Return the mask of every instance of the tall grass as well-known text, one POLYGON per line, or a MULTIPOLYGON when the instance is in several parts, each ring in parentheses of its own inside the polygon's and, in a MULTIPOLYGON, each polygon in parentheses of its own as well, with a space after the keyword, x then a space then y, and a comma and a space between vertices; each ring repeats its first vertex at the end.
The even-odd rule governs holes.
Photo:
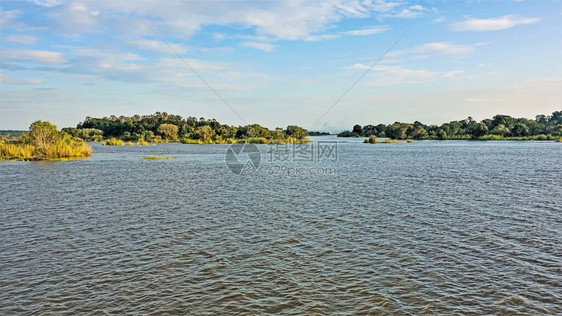
POLYGON ((102 145, 109 146, 123 146, 125 145, 124 141, 116 138, 111 138, 102 142, 102 145))
POLYGON ((9 143, 3 142, 5 141, 0 141, 0 160, 18 159, 21 160, 32 160, 34 157, 35 146, 30 144, 9 143))
POLYGON ((69 158, 89 157, 92 153, 92 148, 86 144, 82 142, 60 140, 47 145, 43 148, 37 148, 34 144, 14 143, 10 143, 0 142, 0 160, 9 160, 13 159, 18 160, 45 160, 69 158))

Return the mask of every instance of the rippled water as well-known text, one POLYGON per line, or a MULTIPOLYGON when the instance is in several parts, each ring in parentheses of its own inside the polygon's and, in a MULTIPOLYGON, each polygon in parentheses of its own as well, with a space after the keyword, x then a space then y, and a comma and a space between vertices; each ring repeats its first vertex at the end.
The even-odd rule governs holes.
MULTIPOLYGON (((422 141, 412 144, 366 145, 350 140, 338 144, 338 162, 323 164, 338 169, 335 174, 269 174, 264 144, 262 165, 256 174, 242 177, 229 172, 223 159, 227 145, 197 145, 163 144, 145 147, 100 147, 96 143, 92 159, 61 162, 0 162, 0 287, 0 314, 75 314, 79 313, 156 314, 396 314, 562 314, 562 287, 562 145, 551 142, 514 142, 422 141), (148 155, 173 156, 172 160, 145 161, 138 158, 148 155)), ((289 165, 309 168, 318 164, 298 162, 289 165)))

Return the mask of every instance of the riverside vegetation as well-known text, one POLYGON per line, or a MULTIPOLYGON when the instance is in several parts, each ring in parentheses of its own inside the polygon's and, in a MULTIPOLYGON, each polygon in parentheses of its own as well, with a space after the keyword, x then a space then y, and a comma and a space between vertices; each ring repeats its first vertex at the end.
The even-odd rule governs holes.
POLYGON ((157 143, 180 142, 187 144, 214 144, 255 143, 265 144, 278 143, 308 143, 308 130, 295 125, 290 125, 286 129, 280 128, 270 130, 257 124, 236 127, 223 124, 214 119, 210 119, 190 117, 184 118, 178 115, 169 114, 164 112, 156 112, 155 114, 142 116, 134 115, 130 117, 122 116, 117 117, 113 115, 108 117, 98 118, 88 117, 75 128, 66 128, 62 130, 75 137, 88 141, 102 141, 104 145, 121 146, 129 142, 136 141, 138 145, 145 145, 149 142, 157 143))
MULTIPOLYGON (((369 137, 373 135, 377 137, 385 137, 393 139, 426 139, 455 140, 462 139, 471 140, 558 140, 562 139, 562 111, 557 111, 549 115, 537 115, 535 119, 517 118, 506 115, 497 115, 490 119, 485 119, 479 122, 469 117, 465 120, 453 121, 440 125, 426 125, 418 121, 411 123, 396 122, 389 125, 382 124, 374 125, 355 125, 351 131, 345 131, 339 134, 338 137, 369 137)), ((373 143, 374 140, 367 139, 365 143, 373 143)))
POLYGON ((39 120, 31 124, 29 132, 24 132, 16 138, 6 139, 0 140, 0 160, 58 160, 71 158, 90 157, 93 149, 80 139, 73 138, 72 136, 64 132, 57 130, 56 126, 46 121, 39 120))

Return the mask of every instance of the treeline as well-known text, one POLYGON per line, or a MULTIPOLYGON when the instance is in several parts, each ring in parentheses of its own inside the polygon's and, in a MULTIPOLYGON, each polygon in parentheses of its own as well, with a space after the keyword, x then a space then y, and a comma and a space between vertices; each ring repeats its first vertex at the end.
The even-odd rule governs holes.
POLYGON ((191 117, 183 118, 178 115, 169 114, 164 112, 156 112, 155 114, 142 116, 136 115, 130 117, 122 116, 117 117, 113 115, 109 117, 97 118, 88 117, 75 128, 67 128, 63 129, 67 134, 89 141, 100 141, 104 139, 116 138, 126 141, 151 141, 155 142, 168 141, 173 142, 180 141, 184 143, 231 143, 245 141, 262 143, 283 142, 307 142, 308 130, 291 124, 286 129, 278 128, 270 130, 257 124, 236 127, 223 124, 214 119, 210 119, 191 117))
POLYGON ((355 125, 351 131, 345 131, 339 134, 338 137, 368 137, 372 135, 394 139, 473 139, 490 140, 513 139, 529 139, 546 140, 557 139, 562 136, 562 111, 557 111, 549 115, 537 115, 534 119, 520 118, 516 118, 506 115, 497 115, 490 119, 485 119, 479 122, 475 121, 470 117, 464 120, 454 121, 440 125, 426 125, 418 121, 411 123, 396 122, 389 125, 382 124, 374 125, 355 125))

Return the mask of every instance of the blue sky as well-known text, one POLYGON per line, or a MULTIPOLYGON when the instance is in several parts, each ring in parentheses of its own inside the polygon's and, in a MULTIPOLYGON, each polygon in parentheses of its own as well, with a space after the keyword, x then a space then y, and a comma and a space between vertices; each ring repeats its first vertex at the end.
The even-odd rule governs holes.
POLYGON ((1 25, 0 72, 0 129, 25 129, 36 119, 49 120, 60 127, 74 126, 86 116, 149 114, 158 111, 190 116, 213 118, 227 124, 259 123, 270 128, 297 124, 309 129, 359 77, 399 38, 411 27, 406 36, 312 129, 333 131, 350 128, 353 124, 387 123, 418 120, 430 124, 471 117, 479 120, 499 113, 527 117, 562 110, 562 0, 533 1, 444 1, 371 0, 283 1, 120 1, 102 0, 72 1, 50 0, 4 1, 0 2, 1 25), (152 26, 242 117, 244 122, 230 109, 150 30, 152 26))

